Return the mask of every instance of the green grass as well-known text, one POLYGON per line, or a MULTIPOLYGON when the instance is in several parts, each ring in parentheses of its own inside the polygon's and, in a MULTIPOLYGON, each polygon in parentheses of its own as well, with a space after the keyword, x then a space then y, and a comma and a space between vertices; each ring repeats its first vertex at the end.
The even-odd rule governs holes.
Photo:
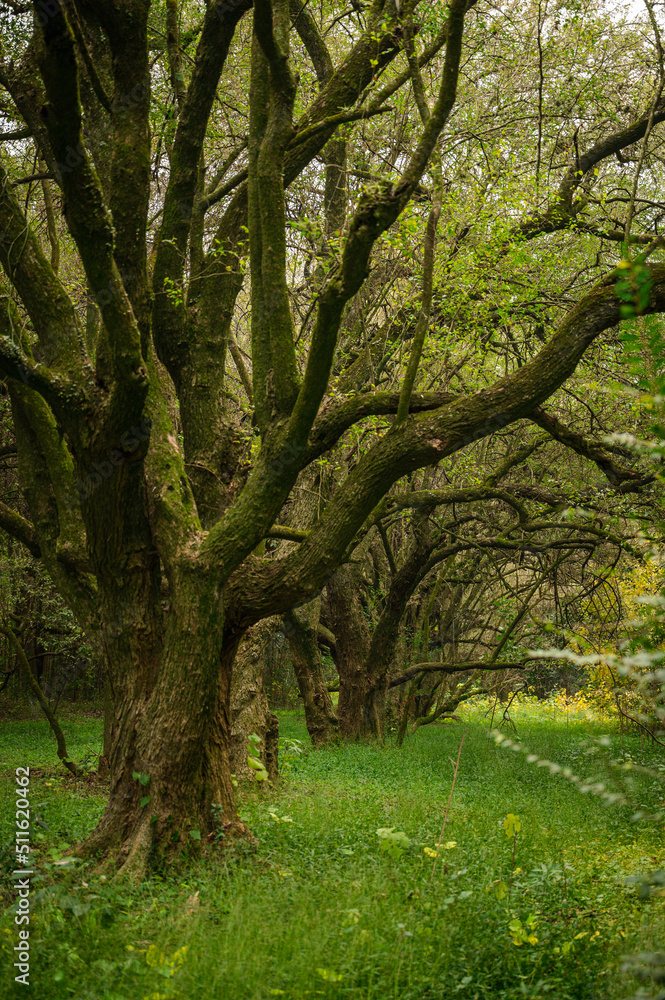
MULTIPOLYGON (((0 771, 21 766, 41 768, 57 765, 56 741, 52 735, 47 720, 40 719, 39 721, 0 722, 0 771)), ((102 753, 102 721, 64 721, 60 719, 67 744, 67 751, 77 763, 81 763, 87 754, 102 753)))
MULTIPOLYGON (((403 748, 356 745, 309 753, 295 762, 279 789, 245 791, 241 808, 259 842, 255 850, 239 847, 149 880, 132 890, 114 885, 87 866, 73 873, 55 872, 53 858, 94 824, 104 800, 46 773, 35 781, 34 798, 41 819, 38 892, 34 901, 32 989, 41 1000, 64 997, 80 1000, 179 1000, 345 997, 369 1000, 524 998, 613 1000, 630 995, 631 985, 620 976, 621 954, 656 948, 665 925, 661 899, 644 900, 622 882, 625 876, 665 865, 661 837, 653 825, 631 822, 632 808, 604 806, 597 797, 583 796, 567 781, 488 741, 483 715, 470 712, 464 726, 423 728, 403 748), (427 856, 438 840, 462 728, 467 734, 444 841, 457 845, 443 852, 431 887, 432 858, 427 856), (412 844, 398 860, 381 851, 377 828, 403 830, 412 844), (510 893, 513 841, 507 837, 501 822, 509 811, 523 823, 515 842, 515 868, 510 893), (508 926, 518 919, 524 928, 531 913, 536 924, 526 929, 537 941, 515 945, 508 926)), ((574 718, 555 722, 533 708, 518 714, 518 737, 534 752, 613 786, 602 754, 589 752, 589 737, 603 734, 605 726, 574 718)), ((35 724, 30 724, 30 745, 20 745, 26 733, 20 722, 0 726, 0 759, 7 764, 53 765, 52 746, 35 724)), ((663 790, 657 780, 622 771, 633 795, 651 807, 663 790)), ((68 723, 72 748, 98 746, 100 724, 68 723)), ((11 837, 12 776, 3 778, 0 843, 11 837)), ((622 747, 638 762, 658 766, 663 758, 631 738, 622 747)), ((6 963, 16 939, 12 913, 7 911, 0 925, 6 963)), ((285 713, 281 718, 281 735, 306 739, 302 720, 285 713)), ((6 970, 0 981, 0 997, 20 995, 6 970)), ((621 738, 612 736, 612 753, 621 752, 621 738)))

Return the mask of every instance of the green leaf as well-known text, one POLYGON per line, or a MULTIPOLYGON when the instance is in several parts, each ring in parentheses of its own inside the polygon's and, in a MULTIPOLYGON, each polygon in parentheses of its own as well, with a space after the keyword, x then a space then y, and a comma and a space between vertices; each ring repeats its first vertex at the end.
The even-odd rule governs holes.
POLYGON ((510 838, 520 832, 522 824, 517 815, 510 813, 509 812, 503 822, 503 827, 508 838, 510 838))
POLYGON ((140 808, 142 808, 146 805, 151 801, 151 796, 146 796, 141 798, 140 803, 140 808))
POLYGON ((196 829, 193 829, 189 831, 190 838, 200 841, 201 839, 201 834, 200 830, 196 829))
POLYGON ((327 981, 336 982, 340 982, 344 979, 343 974, 328 970, 324 968, 318 967, 316 970, 319 976, 323 979, 327 981))

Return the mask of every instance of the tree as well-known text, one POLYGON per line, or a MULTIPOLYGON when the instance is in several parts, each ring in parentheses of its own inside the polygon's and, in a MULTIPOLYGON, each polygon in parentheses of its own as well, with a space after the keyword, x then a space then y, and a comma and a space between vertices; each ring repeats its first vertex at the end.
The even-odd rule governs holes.
MULTIPOLYGON (((507 448, 504 459, 490 464, 484 454, 475 468, 467 461, 458 485, 443 469, 427 470, 420 489, 413 481, 408 492, 392 492, 377 506, 359 536, 348 566, 340 568, 327 583, 324 600, 289 614, 282 629, 288 634, 309 732, 315 745, 338 735, 324 708, 317 638, 330 645, 339 676, 338 731, 348 739, 367 734, 384 737, 387 693, 410 681, 408 700, 421 724, 435 720, 492 683, 506 688, 505 673, 514 675, 529 659, 525 630, 540 637, 547 619, 562 626, 570 616, 570 606, 592 598, 614 572, 622 552, 634 553, 638 535, 621 507, 627 496, 589 482, 588 466, 583 482, 573 473, 566 489, 549 490, 533 482, 537 458, 544 471, 544 455, 567 450, 555 439, 534 435, 527 424, 523 444, 514 428, 495 439, 496 450, 507 448), (428 656, 435 635, 439 659, 428 656), (486 674, 501 671, 494 682, 486 674)), ((635 488, 646 480, 604 452, 597 459, 608 477, 635 488)), ((576 438, 569 428, 540 414, 539 420, 569 443, 576 438)), ((564 455, 555 463, 561 475, 564 455)))
MULTIPOLYGON (((10 138, 30 139, 36 169, 20 178, 6 157, 0 178, 0 262, 5 273, 0 368, 10 389, 21 489, 30 516, 0 507, 1 526, 39 556, 82 627, 103 649, 112 700, 110 795, 106 812, 80 853, 117 851, 124 873, 141 873, 152 851, 167 855, 215 835, 215 814, 227 835, 247 833, 236 812, 229 765, 229 696, 234 655, 249 626, 312 599, 341 565, 357 533, 394 483, 419 468, 437 463, 522 418, 528 418, 572 373, 593 342, 622 318, 616 266, 603 267, 591 288, 574 281, 541 349, 480 387, 415 391, 428 328, 445 305, 434 294, 437 224, 449 193, 440 141, 455 105, 463 53, 484 67, 479 47, 500 22, 476 12, 473 0, 432 7, 432 25, 418 25, 418 1, 373 0, 353 21, 330 4, 331 48, 306 6, 273 0, 221 1, 188 7, 185 24, 174 0, 167 0, 160 32, 145 0, 36 2, 31 27, 20 13, 0 78, 11 106, 10 138), (419 300, 396 388, 337 393, 334 382, 338 353, 368 286, 373 249, 405 213, 427 199, 419 300), (265 555, 263 542, 280 532, 279 516, 300 474, 338 443, 348 429, 371 417, 389 418, 304 537, 281 559, 265 555), (290 275, 299 268, 288 246, 287 190, 320 156, 324 163, 326 234, 302 234, 318 243, 303 340, 295 330, 290 275), (388 114, 386 100, 412 91, 419 115, 408 114, 384 170, 336 215, 341 181, 351 174, 345 140, 351 125, 388 114), (240 169, 228 180, 224 163, 209 179, 210 136, 225 118, 215 105, 230 53, 240 78, 249 64, 248 135, 225 159, 240 169), (227 395, 227 350, 251 401, 256 434, 250 456, 244 408, 227 395), (29 199, 19 203, 15 184, 46 182, 42 202, 51 254, 45 253, 29 199), (172 93, 153 154, 151 143, 151 88, 161 101, 169 85, 172 93), (251 358, 233 335, 233 323, 244 309, 251 310, 251 358), (49 177, 59 189, 65 226, 49 212, 49 177), (316 72, 318 91, 310 88, 305 52, 316 72), (250 288, 243 290, 248 242, 250 288), (67 249, 66 268, 54 251, 67 249), (151 46, 163 55, 153 67, 151 46)), ((513 201, 502 206, 510 222, 493 248, 507 268, 525 245, 548 233, 590 237, 586 208, 592 203, 594 170, 648 137, 665 117, 662 88, 625 112, 617 124, 595 123, 586 147, 576 133, 572 157, 557 171, 558 187, 543 200, 544 177, 519 218, 513 201)), ((644 314, 665 311, 665 265, 627 257, 623 270, 644 314)), ((623 237, 653 254, 650 213, 636 215, 633 197, 623 237)), ((536 124, 539 165, 545 141, 541 114, 536 124)), ((467 314, 477 292, 466 288, 467 314)))

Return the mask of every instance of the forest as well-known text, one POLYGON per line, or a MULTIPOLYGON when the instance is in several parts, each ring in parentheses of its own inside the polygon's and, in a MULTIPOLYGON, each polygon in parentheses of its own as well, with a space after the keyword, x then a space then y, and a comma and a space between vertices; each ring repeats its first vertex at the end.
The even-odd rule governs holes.
POLYGON ((364 998, 368 1000, 665 1000, 665 475, 665 4, 651 0, 0 0, 0 996, 121 1000, 364 998))

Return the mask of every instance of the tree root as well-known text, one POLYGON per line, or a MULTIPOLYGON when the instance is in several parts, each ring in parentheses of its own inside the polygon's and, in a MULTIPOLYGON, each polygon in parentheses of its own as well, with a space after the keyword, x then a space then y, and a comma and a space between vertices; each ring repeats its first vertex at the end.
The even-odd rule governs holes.
POLYGON ((128 880, 136 883, 147 876, 153 844, 153 827, 148 821, 142 821, 137 829, 124 843, 120 853, 121 863, 114 877, 114 882, 128 880))

